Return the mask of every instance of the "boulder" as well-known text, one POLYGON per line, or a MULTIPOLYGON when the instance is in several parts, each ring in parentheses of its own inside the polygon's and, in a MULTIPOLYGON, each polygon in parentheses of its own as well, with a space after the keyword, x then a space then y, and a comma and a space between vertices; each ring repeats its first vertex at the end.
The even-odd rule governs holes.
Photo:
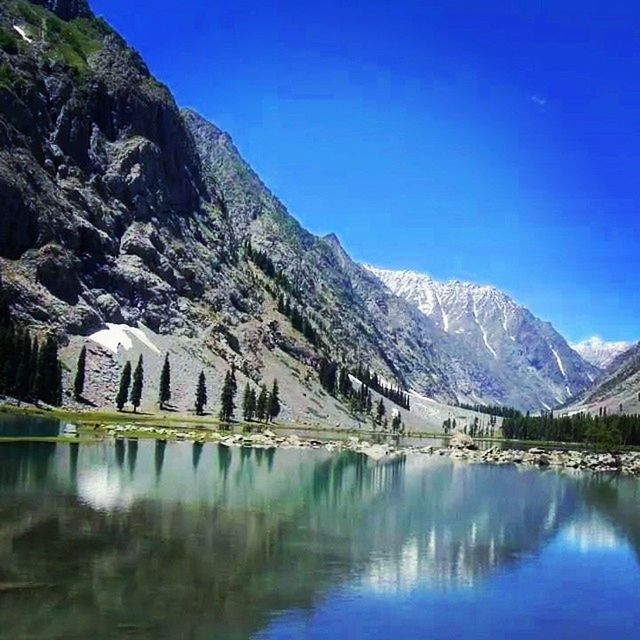
POLYGON ((477 446, 469 435, 462 432, 455 432, 451 437, 448 444, 449 448, 454 449, 463 449, 476 450, 477 446))

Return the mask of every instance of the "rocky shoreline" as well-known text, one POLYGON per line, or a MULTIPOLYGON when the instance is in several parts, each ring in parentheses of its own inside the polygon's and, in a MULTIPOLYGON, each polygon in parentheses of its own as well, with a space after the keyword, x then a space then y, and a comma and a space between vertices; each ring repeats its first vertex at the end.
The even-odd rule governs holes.
POLYGON ((571 450, 555 450, 536 447, 525 449, 501 449, 498 445, 481 451, 469 435, 461 433, 452 434, 447 447, 421 446, 398 446, 387 443, 372 443, 355 435, 339 440, 304 439, 295 434, 279 435, 269 429, 254 433, 233 434, 199 429, 190 429, 133 425, 111 425, 101 430, 105 435, 119 439, 141 437, 147 437, 162 441, 188 441, 202 444, 210 442, 230 447, 324 449, 328 451, 350 451, 362 454, 377 462, 384 462, 408 455, 423 455, 448 457, 453 460, 477 463, 504 465, 511 464, 539 468, 572 469, 640 476, 640 452, 605 453, 571 450))

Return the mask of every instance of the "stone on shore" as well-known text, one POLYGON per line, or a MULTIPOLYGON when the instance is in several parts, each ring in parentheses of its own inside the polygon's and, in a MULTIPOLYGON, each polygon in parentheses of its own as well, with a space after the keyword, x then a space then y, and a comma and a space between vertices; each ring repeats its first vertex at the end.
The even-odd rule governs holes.
POLYGON ((449 448, 453 449, 464 450, 475 450, 478 448, 474 441, 469 435, 462 432, 455 432, 451 437, 448 444, 449 448))

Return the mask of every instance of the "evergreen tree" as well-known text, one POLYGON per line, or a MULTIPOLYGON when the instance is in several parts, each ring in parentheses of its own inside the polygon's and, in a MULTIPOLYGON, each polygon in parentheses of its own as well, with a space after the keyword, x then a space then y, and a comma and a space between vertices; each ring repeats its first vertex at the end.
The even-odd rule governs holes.
POLYGON ((74 381, 74 396, 77 401, 81 400, 84 389, 85 379, 86 357, 86 347, 83 346, 78 357, 76 375, 74 381))
POLYGON ((46 403, 59 406, 61 404, 62 396, 61 368, 58 357, 58 349, 56 339, 52 336, 48 336, 39 350, 35 385, 36 389, 36 397, 46 403))
POLYGON ((395 411, 392 421, 392 428, 393 432, 398 432, 400 429, 402 424, 401 417, 399 411, 395 411))
POLYGON ((203 411, 208 399, 207 396, 206 380, 205 376, 204 371, 201 371, 198 378, 198 382, 197 386, 195 406, 197 415, 203 415, 203 411))
POLYGON ((129 394, 129 389, 131 381, 131 365, 129 361, 127 361, 122 371, 119 389, 116 399, 116 404, 118 411, 122 411, 127 401, 129 394))
POLYGON ((159 389, 159 401, 160 409, 163 410, 165 405, 171 398, 171 375, 169 357, 167 352, 161 373, 159 389))
POLYGON ((273 383, 272 390, 269 396, 268 409, 268 419, 273 420, 280 414, 281 408, 279 398, 279 391, 277 379, 274 379, 273 383))
POLYGON ((134 409, 134 413, 136 413, 139 406, 140 406, 141 402, 144 380, 143 356, 140 354, 137 365, 133 374, 133 382, 131 390, 130 400, 134 409))
POLYGON ((29 397, 30 389, 30 377, 31 355, 31 339, 29 333, 25 332, 19 332, 16 337, 16 346, 15 351, 17 355, 17 367, 15 383, 15 394, 18 399, 25 400, 29 397))
POLYGON ((243 397, 243 416, 244 420, 248 421, 252 421, 254 417, 256 408, 256 400, 255 391, 251 389, 248 383, 247 383, 244 390, 243 397))
POLYGON ((381 397, 377 405, 376 412, 376 421, 378 424, 382 424, 386 411, 382 398, 381 397))
POLYGON ((262 421, 266 419, 268 408, 268 394, 267 390, 266 385, 263 384, 259 395, 256 404, 256 410, 255 414, 258 421, 262 421))
POLYGON ((29 391, 30 397, 36 397, 36 384, 37 366, 40 348, 38 339, 36 336, 33 340, 31 352, 31 358, 29 370, 30 370, 29 391))
POLYGON ((227 371, 224 381, 221 394, 221 407, 219 416, 221 421, 225 422, 229 422, 232 418, 235 407, 234 401, 236 384, 234 380, 234 377, 231 371, 227 371))
POLYGON ((256 391, 253 387, 250 392, 251 397, 250 400, 250 405, 252 416, 252 420, 256 417, 257 403, 257 396, 256 391))
POLYGON ((232 391, 234 396, 234 398, 237 393, 237 383, 235 366, 233 363, 231 366, 230 372, 230 376, 232 391))

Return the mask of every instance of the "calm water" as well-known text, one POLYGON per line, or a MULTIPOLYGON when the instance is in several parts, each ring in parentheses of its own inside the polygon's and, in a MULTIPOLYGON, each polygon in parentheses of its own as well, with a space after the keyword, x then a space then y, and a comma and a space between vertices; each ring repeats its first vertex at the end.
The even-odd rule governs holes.
POLYGON ((387 464, 374 464, 359 455, 289 450, 267 451, 140 441, 81 446, 40 443, 0 444, 0 638, 261 638, 439 639, 640 638, 640 482, 624 478, 574 475, 455 463, 438 458, 413 457, 387 464))

